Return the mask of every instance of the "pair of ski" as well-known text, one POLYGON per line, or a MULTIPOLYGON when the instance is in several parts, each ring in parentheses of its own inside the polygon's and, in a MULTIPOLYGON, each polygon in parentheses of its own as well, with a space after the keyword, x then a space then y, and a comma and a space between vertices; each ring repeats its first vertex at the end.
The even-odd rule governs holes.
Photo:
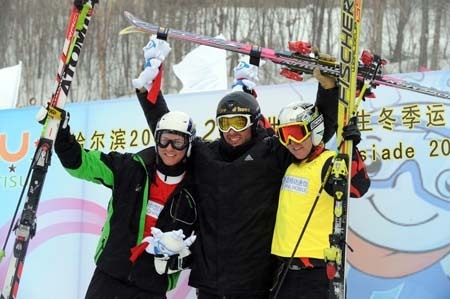
MULTIPOLYGON (((339 78, 341 73, 341 62, 333 62, 311 54, 311 47, 309 43, 303 42, 289 42, 289 50, 275 50, 238 42, 221 39, 190 32, 165 27, 161 27, 144 21, 127 11, 123 13, 128 22, 132 25, 121 30, 119 34, 123 35, 133 33, 146 33, 159 34, 168 37, 188 41, 199 44, 247 55, 259 59, 267 60, 282 66, 282 74, 291 79, 297 80, 301 80, 301 73, 312 74, 314 68, 318 67, 323 74, 339 78)), ((376 55, 372 55, 367 51, 363 51, 360 62, 357 56, 357 79, 361 83, 369 76, 373 77, 371 81, 371 87, 375 87, 379 85, 383 85, 411 91, 442 98, 450 99, 450 93, 415 83, 384 75, 381 68, 388 62, 376 55), (374 70, 380 62, 381 65, 375 73, 374 70)), ((341 6, 356 7, 361 7, 362 1, 348 0, 341 6)), ((344 36, 348 39, 348 34, 344 36)))
POLYGON ((98 0, 75 0, 72 9, 65 37, 65 41, 60 59, 60 63, 56 77, 56 83, 55 90, 47 107, 48 112, 42 122, 44 124, 31 165, 14 214, 3 248, 0 252, 0 261, 5 255, 5 250, 10 233, 14 231, 16 236, 2 291, 0 295, 0 299, 13 299, 17 298, 20 280, 29 243, 36 233, 36 215, 47 171, 51 161, 53 146, 59 127, 65 102, 68 96, 83 45, 94 7, 98 0), (18 221, 14 223, 26 187, 30 181, 22 212, 18 221))
MULTIPOLYGON (((249 62, 259 66, 259 59, 267 60, 282 66, 281 74, 291 79, 300 80, 303 73, 311 74, 315 68, 319 68, 322 74, 337 77, 339 83, 338 126, 337 136, 338 152, 332 167, 328 172, 333 183, 334 209, 333 231, 330 235, 330 247, 325 249, 324 256, 327 266, 327 274, 330 281, 329 298, 346 299, 345 265, 347 245, 346 240, 347 228, 347 204, 351 178, 350 163, 352 155, 353 145, 352 140, 342 140, 342 128, 351 123, 356 124, 358 106, 362 99, 370 93, 370 89, 379 85, 384 85, 446 99, 450 99, 450 93, 383 75, 382 70, 387 61, 364 50, 360 60, 358 57, 360 29, 362 13, 362 0, 341 0, 340 60, 336 62, 323 59, 318 55, 311 55, 311 45, 303 42, 289 42, 289 51, 276 51, 272 49, 259 47, 233 41, 224 40, 185 31, 158 26, 146 22, 136 17, 129 12, 125 12, 125 17, 131 25, 121 30, 120 34, 141 33, 152 33, 163 39, 170 37, 251 56, 249 62)), ((294 254, 301 240, 301 233, 294 254)))

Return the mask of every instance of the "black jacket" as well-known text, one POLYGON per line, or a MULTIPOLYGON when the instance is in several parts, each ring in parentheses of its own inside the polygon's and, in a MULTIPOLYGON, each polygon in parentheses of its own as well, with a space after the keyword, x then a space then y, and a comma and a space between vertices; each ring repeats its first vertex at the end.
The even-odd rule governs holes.
MULTIPOLYGON (((190 276, 190 285, 220 295, 266 294, 271 286, 274 265, 270 252, 281 181, 286 169, 292 161, 292 156, 285 147, 280 144, 277 137, 269 137, 263 129, 257 129, 256 133, 248 143, 233 150, 229 148, 223 140, 217 140, 208 144, 197 138, 194 143, 191 160, 197 189, 199 208, 199 220, 198 237, 192 248, 194 259, 190 276)), ((326 91, 320 88, 317 105, 325 117, 326 140, 330 139, 335 129, 337 105, 337 89, 326 91)), ((160 93, 156 104, 152 104, 146 100, 146 94, 137 94, 151 128, 168 109, 163 97, 160 93)))
MULTIPOLYGON (((154 268, 154 256, 145 252, 133 264, 129 261, 131 248, 142 242, 150 184, 155 174, 155 159, 156 155, 154 147, 148 148, 136 154, 112 152, 108 154, 97 151, 89 151, 82 148, 68 132, 59 134, 55 144, 55 150, 63 165, 70 174, 76 177, 104 185, 112 190, 112 197, 108 205, 108 215, 99 241, 95 258, 97 268, 114 277, 149 292, 162 295, 176 283, 177 275, 170 276, 157 274, 154 268)), ((195 205, 192 205, 192 200, 186 191, 193 196, 192 179, 188 174, 183 181, 178 185, 166 203, 158 218, 156 226, 163 231, 168 231, 181 228, 188 237, 194 228, 176 219, 193 219, 197 217, 195 205)))

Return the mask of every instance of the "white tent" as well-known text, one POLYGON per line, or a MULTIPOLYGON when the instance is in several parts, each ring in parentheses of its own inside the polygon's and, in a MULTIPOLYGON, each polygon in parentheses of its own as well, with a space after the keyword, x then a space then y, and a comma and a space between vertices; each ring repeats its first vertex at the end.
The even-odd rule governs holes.
POLYGON ((20 82, 21 76, 22 62, 20 61, 17 65, 0 69, 0 109, 8 109, 15 108, 17 103, 20 82))
MULTIPOLYGON (((173 66, 174 73, 183 82, 183 87, 179 93, 199 92, 201 91, 224 90, 228 88, 227 81, 226 52, 227 51, 201 45, 194 49, 185 56, 181 62, 173 66)), ((215 38, 224 38, 221 34, 215 38)))

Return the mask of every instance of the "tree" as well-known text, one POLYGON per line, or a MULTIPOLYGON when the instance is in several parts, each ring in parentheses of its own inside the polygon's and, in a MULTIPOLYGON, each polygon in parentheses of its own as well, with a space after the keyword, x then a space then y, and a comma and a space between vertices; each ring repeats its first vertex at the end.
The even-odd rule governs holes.
POLYGON ((434 27, 433 44, 431 50, 431 60, 430 69, 436 69, 440 66, 438 65, 440 48, 439 48, 441 36, 441 28, 443 13, 449 11, 449 5, 448 1, 444 0, 435 0, 434 10, 435 12, 434 27))
POLYGON ((374 54, 382 55, 383 35, 383 27, 384 23, 383 21, 384 17, 384 13, 386 2, 385 0, 380 0, 378 1, 373 1, 369 2, 372 14, 370 22, 371 26, 369 34, 370 35, 369 46, 369 50, 370 48, 374 54))
POLYGON ((428 55, 427 48, 428 50, 429 28, 429 1, 427 0, 422 0, 421 5, 422 3, 422 22, 420 40, 420 46, 419 59, 418 63, 419 67, 423 67, 427 68, 428 62, 428 55))
MULTIPOLYGON (((143 65, 142 48, 148 41, 148 35, 138 34, 119 36, 118 32, 128 24, 123 16, 123 11, 128 10, 151 23, 213 36, 222 33, 228 39, 276 49, 286 49, 288 40, 303 40, 322 47, 321 51, 337 56, 339 35, 337 24, 340 18, 338 2, 331 0, 276 0, 226 0, 219 3, 212 0, 155 0, 151 1, 133 0, 123 1, 109 0, 100 2, 92 21, 68 100, 77 102, 90 100, 107 99, 123 96, 135 96, 130 80, 138 75, 143 65)), ((49 0, 32 1, 20 0, 10 1, 0 0, 0 26, 6 30, 0 30, 0 67, 7 67, 22 61, 23 67, 19 98, 20 106, 28 105, 29 98, 36 98, 38 104, 46 104, 54 88, 55 74, 60 56, 72 0, 59 1, 49 0)), ((394 72, 418 70, 418 64, 402 64, 405 58, 421 59, 433 69, 441 68, 439 61, 448 57, 450 18, 447 13, 450 9, 448 0, 420 0, 423 2, 404 0, 381 0, 377 1, 366 1, 363 7, 363 21, 361 30, 361 48, 368 48, 374 53, 387 55, 390 62, 399 62, 401 68, 394 68, 394 72)), ((169 39, 173 50, 167 59, 163 87, 164 93, 176 93, 181 87, 170 66, 176 64, 197 44, 169 39)), ((268 63, 261 68, 259 84, 271 84, 289 81, 278 74, 279 66, 268 63)), ((240 56, 229 53, 227 63, 230 75, 240 56)))
POLYGON ((391 58, 391 62, 399 62, 399 67, 401 72, 401 65, 403 57, 403 53, 404 33, 406 26, 407 25, 413 9, 413 3, 408 0, 395 0, 394 3, 396 6, 395 10, 397 15, 397 26, 396 41, 395 46, 393 52, 393 57, 391 58))

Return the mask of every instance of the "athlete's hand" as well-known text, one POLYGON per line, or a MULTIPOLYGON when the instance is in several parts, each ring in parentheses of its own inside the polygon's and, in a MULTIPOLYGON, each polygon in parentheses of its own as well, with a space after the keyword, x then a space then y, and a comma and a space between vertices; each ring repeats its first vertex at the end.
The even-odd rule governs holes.
POLYGON ((353 146, 355 146, 359 144, 361 140, 361 133, 358 127, 357 122, 357 117, 352 117, 347 125, 343 127, 343 130, 342 135, 344 140, 352 140, 353 142, 353 146))
POLYGON ((256 66, 243 61, 240 61, 234 69, 234 81, 232 87, 232 91, 243 91, 251 94, 256 97, 256 93, 254 89, 256 85, 255 81, 259 80, 258 76, 258 72, 259 68, 256 66))
POLYGON ((149 42, 143 49, 145 62, 144 69, 140 74, 138 78, 132 80, 132 84, 134 88, 139 89, 143 89, 150 90, 153 81, 159 72, 160 71, 159 67, 171 51, 170 45, 165 41, 152 36, 149 42))
POLYGON ((331 89, 335 87, 336 87, 336 82, 335 78, 328 76, 324 75, 323 76, 318 67, 316 67, 313 71, 313 75, 319 82, 321 86, 325 89, 331 89))

